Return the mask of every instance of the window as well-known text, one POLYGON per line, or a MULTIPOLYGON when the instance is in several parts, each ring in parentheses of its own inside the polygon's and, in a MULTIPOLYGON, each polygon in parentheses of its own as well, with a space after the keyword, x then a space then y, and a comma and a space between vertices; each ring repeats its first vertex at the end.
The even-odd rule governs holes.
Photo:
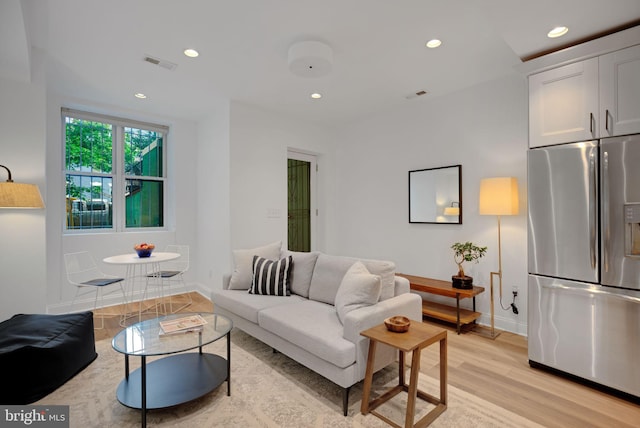
POLYGON ((64 168, 66 180, 66 231, 86 230, 105 230, 120 231, 132 229, 164 227, 166 177, 165 158, 167 127, 64 109, 62 114, 65 148, 64 168))

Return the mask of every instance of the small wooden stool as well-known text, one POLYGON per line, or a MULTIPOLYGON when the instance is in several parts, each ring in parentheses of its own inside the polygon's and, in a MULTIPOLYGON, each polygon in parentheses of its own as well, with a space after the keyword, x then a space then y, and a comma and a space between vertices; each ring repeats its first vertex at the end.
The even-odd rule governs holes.
POLYGON ((366 372, 364 381, 361 414, 371 413, 394 427, 401 428, 401 426, 373 410, 402 391, 408 392, 408 397, 405 424, 405 428, 429 426, 447 407, 447 330, 430 326, 418 321, 414 321, 407 332, 401 333, 390 332, 383 323, 360 333, 360 334, 370 339, 366 372), (369 399, 372 384, 374 361, 377 343, 383 343, 399 350, 399 384, 391 388, 379 397, 371 401, 369 399), (437 342, 440 342, 440 399, 418 389, 418 377, 420 369, 420 358, 421 350, 437 342), (416 396, 437 406, 414 425, 416 396), (406 352, 412 352, 411 371, 409 384, 405 384, 405 356, 406 352))

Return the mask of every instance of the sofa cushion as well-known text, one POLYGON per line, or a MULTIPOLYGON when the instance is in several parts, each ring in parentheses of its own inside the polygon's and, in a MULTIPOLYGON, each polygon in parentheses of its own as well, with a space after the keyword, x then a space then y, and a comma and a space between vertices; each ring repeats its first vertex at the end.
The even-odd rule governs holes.
POLYGON ((276 261, 263 258, 258 256, 253 256, 253 271, 252 284, 249 290, 249 294, 256 294, 282 296, 288 296, 291 294, 290 289, 290 270, 292 266, 292 256, 288 256, 280 260, 276 261))
POLYGON ((378 302, 381 290, 380 276, 371 274, 366 268, 362 262, 356 261, 345 275, 336 294, 335 305, 338 316, 341 322, 344 323, 344 319, 347 313, 359 308, 372 305, 378 302))
POLYGON ((310 300, 306 300, 292 305, 264 309, 258 313, 258 322, 261 327, 320 358, 341 368, 347 367, 353 364, 356 358, 355 344, 343 338, 343 327, 338 318, 334 306, 310 300))
POLYGON ((378 260, 368 260, 364 259, 362 261, 369 271, 373 274, 379 275, 381 279, 381 284, 380 301, 392 298, 395 294, 395 274, 396 268, 395 263, 390 261, 378 260))
POLYGON ((266 308, 293 304, 307 300, 299 296, 294 295, 282 297, 283 296, 277 296, 250 294, 245 290, 216 290, 213 294, 214 313, 217 306, 221 307, 247 320, 257 324, 258 322, 258 312, 266 308))
POLYGON ((233 250, 234 268, 229 285, 229 289, 234 289, 247 290, 250 288, 252 279, 252 268, 253 256, 255 255, 272 260, 279 260, 282 241, 278 241, 261 247, 250 249, 233 250))
POLYGON ((376 275, 380 275, 381 279, 381 289, 380 300, 385 300, 394 296, 395 284, 395 264, 389 261, 362 259, 330 255, 321 253, 318 257, 314 270, 309 291, 309 299, 331 304, 335 304, 335 297, 342 280, 345 274, 354 263, 359 260, 363 263, 369 272, 376 275))
POLYGON ((291 292, 304 297, 309 297, 309 289, 314 269, 319 252, 296 252, 287 250, 283 250, 281 257, 292 256, 293 264, 290 274, 291 284, 291 292))

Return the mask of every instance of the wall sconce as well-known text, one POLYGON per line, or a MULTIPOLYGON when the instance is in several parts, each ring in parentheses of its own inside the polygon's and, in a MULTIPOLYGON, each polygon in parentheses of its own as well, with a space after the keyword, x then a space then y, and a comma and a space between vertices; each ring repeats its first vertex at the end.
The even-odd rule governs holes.
POLYGON ((460 213, 459 202, 452 202, 450 207, 445 207, 444 211, 444 215, 449 216, 458 216, 460 213))
POLYGON ((502 298, 502 274, 501 251, 501 238, 500 217, 503 215, 517 215, 519 210, 518 188, 517 179, 513 177, 497 177, 481 179, 479 197, 479 215, 493 215, 497 216, 498 233, 498 261, 499 265, 498 272, 490 272, 490 287, 491 329, 488 337, 495 339, 500 333, 496 333, 494 326, 494 276, 498 276, 500 299, 502 298))
POLYGON ((13 182, 11 172, 6 166, 0 164, 0 167, 5 169, 8 174, 8 179, 4 182, 0 182, 0 208, 17 208, 21 209, 28 208, 44 208, 44 204, 37 185, 33 184, 17 183, 13 182))

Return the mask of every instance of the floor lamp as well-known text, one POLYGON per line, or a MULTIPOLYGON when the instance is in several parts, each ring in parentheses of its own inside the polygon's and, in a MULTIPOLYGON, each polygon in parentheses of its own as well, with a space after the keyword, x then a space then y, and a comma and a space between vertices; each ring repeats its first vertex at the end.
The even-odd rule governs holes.
POLYGON ((501 233, 500 218, 504 215, 517 215, 519 209, 518 190, 517 179, 514 177, 497 177, 482 179, 480 184, 479 203, 479 215, 493 215, 497 216, 498 228, 498 272, 490 272, 490 290, 491 328, 488 334, 482 334, 494 340, 500 333, 495 331, 494 320, 494 276, 497 276, 499 284, 500 296, 502 298, 502 273, 501 250, 501 233))

